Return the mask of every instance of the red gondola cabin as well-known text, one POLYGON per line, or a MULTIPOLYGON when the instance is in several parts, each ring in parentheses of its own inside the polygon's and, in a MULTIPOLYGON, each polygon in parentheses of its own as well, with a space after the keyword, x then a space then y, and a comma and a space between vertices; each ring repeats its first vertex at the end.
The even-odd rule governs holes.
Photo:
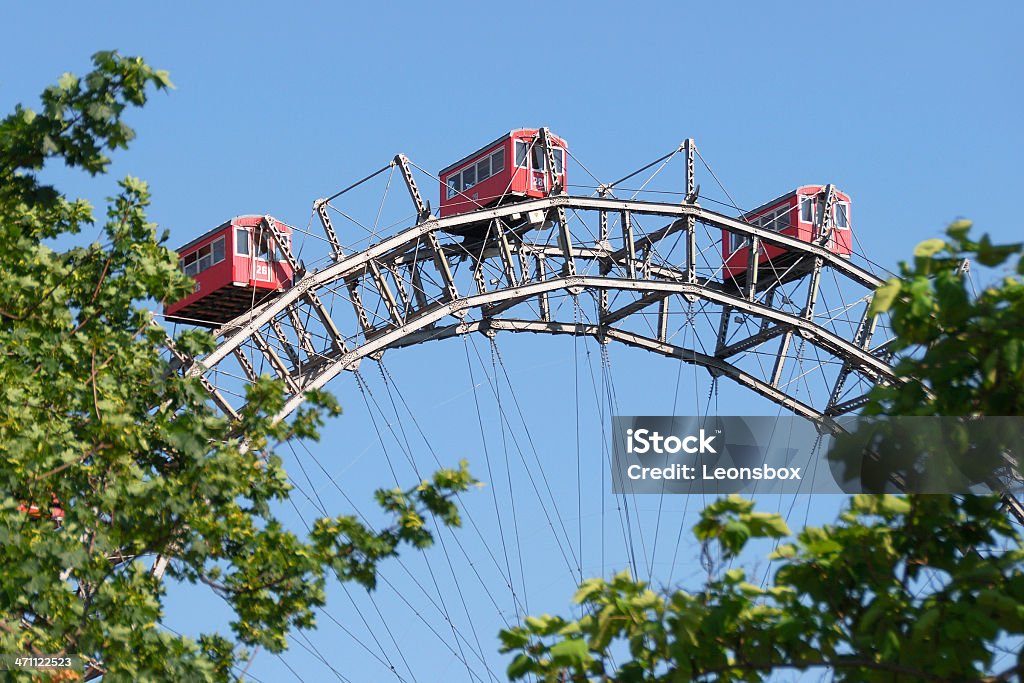
POLYGON ((549 135, 554 159, 553 173, 546 169, 545 152, 540 142, 539 129, 516 129, 439 172, 441 187, 440 216, 443 218, 510 201, 548 196, 555 188, 566 188, 566 141, 554 135, 549 135))
MULTIPOLYGON (((293 277, 292 268, 276 245, 262 215, 238 216, 213 229, 179 249, 181 269, 196 280, 194 293, 166 307, 165 316, 168 321, 213 326, 229 321, 291 286, 293 277)), ((290 247, 292 228, 274 220, 283 240, 290 247)))
MULTIPOLYGON (((818 240, 822 228, 826 185, 805 185, 785 194, 742 216, 741 220, 753 226, 782 233, 805 242, 818 240)), ((727 283, 733 281, 741 285, 745 284, 749 258, 749 240, 742 235, 723 231, 722 249, 723 259, 723 278, 727 283)), ((836 189, 831 234, 825 246, 831 251, 841 256, 850 257, 851 251, 850 196, 836 189)), ((764 274, 766 267, 772 270, 771 277, 763 278, 766 284, 780 278, 785 280, 805 273, 790 267, 800 258, 781 247, 762 243, 757 268, 764 274)))

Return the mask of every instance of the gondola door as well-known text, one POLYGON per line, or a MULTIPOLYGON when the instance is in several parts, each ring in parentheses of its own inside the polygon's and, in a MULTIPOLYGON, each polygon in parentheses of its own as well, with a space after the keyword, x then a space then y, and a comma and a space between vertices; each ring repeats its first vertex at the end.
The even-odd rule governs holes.
POLYGON ((250 257, 250 286, 256 287, 260 283, 267 283, 272 282, 273 245, 271 235, 258 226, 252 229, 254 247, 250 257))

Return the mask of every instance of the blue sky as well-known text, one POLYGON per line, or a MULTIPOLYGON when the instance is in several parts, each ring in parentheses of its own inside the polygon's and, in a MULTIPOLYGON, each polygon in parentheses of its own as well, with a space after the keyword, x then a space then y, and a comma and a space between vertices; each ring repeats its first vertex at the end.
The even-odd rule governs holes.
MULTIPOLYGON (((129 152, 116 154, 112 178, 95 180, 49 168, 50 177, 100 205, 119 175, 133 174, 149 180, 154 197, 151 215, 181 244, 234 214, 267 212, 295 225, 307 225, 311 202, 380 167, 399 151, 433 172, 511 128, 546 125, 569 140, 574 155, 603 180, 618 178, 692 137, 739 205, 748 207, 804 183, 834 182, 854 198, 854 226, 868 256, 889 268, 954 218, 966 216, 1001 240, 1019 239, 1019 159, 1023 151, 1020 28, 1024 14, 1019 3, 668 3, 368 3, 254 4, 104 5, 102 10, 56 3, 15 3, 4 10, 6 57, 0 64, 0 106, 35 102, 39 91, 66 70, 83 74, 93 51, 116 48, 169 71, 178 88, 128 116, 139 135, 129 152)), ((555 496, 582 497, 581 516, 594 522, 605 511, 596 464, 586 494, 578 493, 575 451, 597 448, 592 381, 597 350, 573 348, 572 340, 499 343, 535 436, 571 453, 550 472, 555 496), (577 440, 573 412, 554 408, 582 404, 590 414, 577 440)), ((336 669, 350 681, 396 678, 375 656, 396 664, 402 680, 477 680, 428 629, 447 626, 429 598, 401 568, 388 574, 431 624, 421 624, 393 593, 381 589, 381 619, 373 605, 334 589, 329 613, 359 632, 363 616, 374 625, 355 642, 325 616, 311 646, 337 657, 336 669)), ((482 476, 481 443, 466 357, 479 352, 488 364, 490 351, 483 338, 395 354, 386 364, 420 421, 431 428, 430 445, 443 461, 469 456, 482 476)), ((333 384, 347 410, 311 453, 358 502, 372 486, 393 484, 384 465, 389 437, 378 440, 363 399, 348 377, 333 384)), ((613 350, 619 399, 634 413, 671 411, 673 391, 652 385, 651 377, 683 378, 690 407, 709 398, 707 382, 664 361, 641 359, 613 350)), ((533 610, 564 610, 571 587, 552 567, 560 562, 544 518, 524 497, 517 511, 525 544, 538 548, 515 574, 529 586, 533 610)), ((456 561, 447 582, 464 590, 465 603, 446 588, 465 634, 479 633, 481 652, 492 653, 499 616, 474 616, 491 598, 456 561)), ((249 671, 260 680, 318 680, 335 674, 300 647, 283 659, 261 653, 249 671)), ((191 633, 220 618, 206 598, 174 590, 168 623, 191 633)), ((594 547, 582 560, 587 574, 622 568, 623 556, 594 547)), ((733 389, 721 397, 723 414, 775 410, 733 389)), ((409 565, 418 576, 450 572, 441 552, 458 556, 462 541, 451 538, 430 564, 409 565)), ((333 514, 348 510, 336 491, 311 477, 333 514)), ((285 510, 296 525, 314 513, 313 503, 298 495, 298 510, 285 510)), ((500 421, 482 414, 491 450, 500 440, 500 421)), ((426 443, 412 449, 430 465, 426 443)), ((464 529, 466 547, 477 538, 464 529)))

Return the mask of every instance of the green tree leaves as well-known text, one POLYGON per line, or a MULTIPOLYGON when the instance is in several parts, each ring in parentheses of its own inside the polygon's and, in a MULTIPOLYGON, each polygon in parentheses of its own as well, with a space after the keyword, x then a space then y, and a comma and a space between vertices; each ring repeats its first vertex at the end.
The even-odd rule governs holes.
POLYGON ((961 265, 967 260, 1010 271, 1008 262, 1016 255, 1018 262, 1011 272, 1021 272, 1023 244, 994 245, 986 234, 976 241, 970 238, 971 222, 960 220, 947 227, 947 239, 931 239, 917 246, 913 264, 901 263, 902 278, 890 280, 876 292, 871 310, 889 313, 896 338, 892 347, 901 356, 896 368, 897 375, 918 379, 918 385, 899 387, 878 387, 872 392, 873 403, 866 411, 896 415, 1024 415, 1024 282, 1010 274, 999 283, 984 288, 976 297, 972 295, 970 282, 961 265))
MULTIPOLYGON (((602 681, 686 681, 690 680, 759 681, 782 669, 833 668, 836 680, 861 683, 900 680, 975 680, 993 664, 993 644, 999 637, 1024 635, 1024 580, 1019 536, 993 496, 959 500, 938 496, 898 497, 856 495, 835 525, 806 528, 772 555, 779 565, 773 581, 762 587, 750 581, 742 568, 719 571, 696 589, 657 593, 623 573, 609 581, 588 578, 575 596, 586 616, 572 622, 546 615, 501 633, 503 651, 517 653, 507 672, 514 681, 535 673, 543 680, 602 681), (971 548, 1008 543, 1015 549, 984 558, 971 548)), ((712 503, 695 529, 695 539, 717 545, 723 559, 729 558, 737 539, 729 524, 744 524, 743 540, 789 537, 776 515, 763 515, 764 524, 740 520, 753 513, 751 503, 733 498, 712 503)))
MULTIPOLYGON (((161 353, 167 338, 140 302, 176 300, 194 287, 145 213, 150 194, 144 181, 127 177, 107 206, 102 243, 55 252, 42 241, 78 231, 95 220, 90 206, 42 183, 36 174, 50 158, 97 175, 109 166, 105 151, 125 147, 135 134, 121 117, 129 106, 143 106, 152 90, 172 87, 166 73, 152 69, 140 59, 103 51, 94 56, 94 70, 82 78, 67 73, 43 93, 40 112, 20 107, 0 123, 0 402, 0 531, 4 560, 0 573, 0 652, 79 653, 99 661, 106 680, 230 680, 232 667, 249 646, 279 651, 286 647, 289 629, 312 627, 330 574, 373 588, 377 563, 395 555, 403 545, 421 548, 431 544, 430 515, 451 527, 461 523, 452 497, 474 483, 464 464, 403 491, 379 491, 378 497, 392 521, 374 530, 350 515, 318 521, 307 539, 287 529, 274 517, 274 504, 287 498, 291 490, 274 446, 292 438, 315 438, 324 419, 341 411, 329 393, 310 392, 307 403, 289 423, 272 421, 284 400, 281 384, 266 378, 251 384, 240 420, 234 424, 213 411, 201 383, 175 373, 161 353), (197 642, 158 628, 165 588, 147 569, 156 555, 170 557, 167 575, 211 591, 233 610, 232 634, 204 634, 197 642), (64 512, 60 522, 49 519, 54 496, 64 512), (43 511, 36 517, 25 512, 30 505, 43 511)), ((192 331, 174 341, 188 355, 209 351, 215 343, 206 332, 192 331)))
MULTIPOLYGON (((657 594, 626 574, 585 580, 575 596, 585 616, 572 622, 547 615, 501 633, 503 651, 515 654, 507 672, 514 681, 533 675, 543 681, 763 681, 786 669, 831 669, 834 680, 851 682, 1013 680, 1024 672, 1024 653, 998 671, 992 671, 998 645, 1024 637, 1024 557, 1019 530, 1011 524, 997 496, 919 496, 855 495, 834 525, 804 528, 795 537, 779 516, 755 512, 753 503, 734 496, 709 504, 692 531, 710 572, 705 582, 657 594), (776 571, 764 586, 748 580, 743 568, 724 568, 754 541, 781 541, 770 555, 776 571)), ((968 221, 957 221, 947 228, 946 239, 929 239, 915 248, 913 264, 901 264, 902 277, 890 279, 873 295, 872 314, 888 313, 897 336, 893 348, 902 354, 896 372, 915 381, 875 388, 866 411, 898 415, 1024 415, 1024 284, 1011 274, 973 297, 962 264, 965 257, 989 267, 1006 267, 1022 245, 994 245, 987 236, 973 242, 968 221)))

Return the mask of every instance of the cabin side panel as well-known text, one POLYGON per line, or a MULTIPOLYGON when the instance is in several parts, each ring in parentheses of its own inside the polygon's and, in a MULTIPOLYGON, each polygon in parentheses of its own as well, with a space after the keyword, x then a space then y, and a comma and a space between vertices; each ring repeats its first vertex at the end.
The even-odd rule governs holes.
POLYGON ((183 271, 195 279, 195 290, 186 297, 166 307, 166 313, 171 314, 186 307, 202 298, 209 293, 231 284, 233 275, 232 270, 232 260, 229 256, 228 235, 230 228, 224 228, 199 241, 180 254, 179 263, 183 271))

